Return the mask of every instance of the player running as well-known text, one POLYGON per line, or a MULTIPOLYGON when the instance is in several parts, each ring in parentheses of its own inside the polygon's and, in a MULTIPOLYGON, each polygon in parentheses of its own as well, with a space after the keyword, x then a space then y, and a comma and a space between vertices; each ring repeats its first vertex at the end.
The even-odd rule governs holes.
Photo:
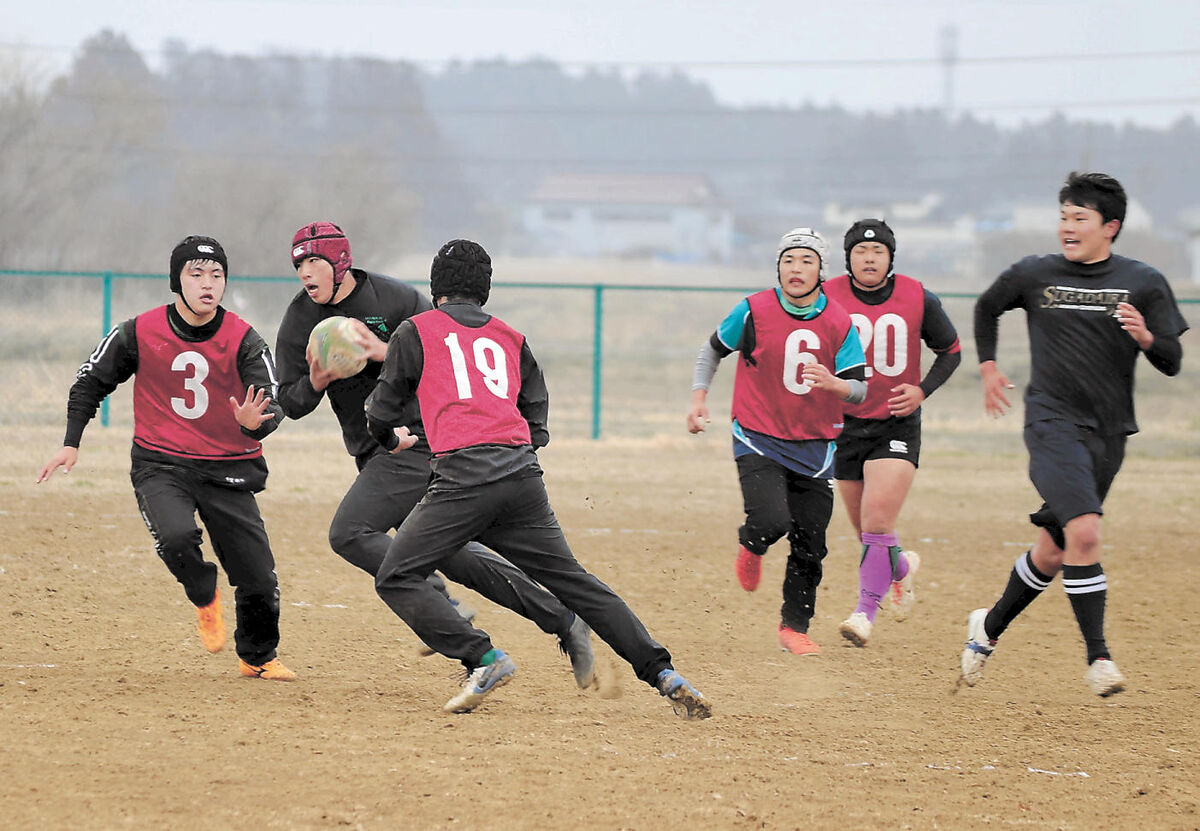
MULTIPOLYGON (((368 434, 364 405, 380 373, 388 339, 402 322, 433 306, 411 285, 354 267, 348 238, 336 224, 318 221, 304 226, 295 233, 290 254, 303 288, 291 302, 278 329, 276 355, 280 369, 279 402, 288 418, 299 419, 312 412, 326 396, 341 425, 344 444, 358 466, 358 476, 343 498, 330 524, 329 543, 338 556, 375 577, 391 542, 389 530, 399 527, 428 488, 430 476, 429 449, 424 443, 404 454, 390 455, 368 434), (307 351, 308 336, 320 321, 339 314, 358 322, 361 342, 370 360, 357 375, 341 379, 321 368, 307 351)), ((449 578, 534 621, 545 632, 558 636, 561 649, 569 656, 577 686, 586 689, 596 685, 594 657, 586 624, 548 592, 532 582, 525 573, 473 541, 440 566, 449 578)), ((405 416, 410 427, 419 422, 420 413, 415 406, 405 416)), ((445 594, 444 582, 432 572, 427 579, 445 594)), ((450 599, 468 620, 475 614, 450 599)))
POLYGON ((523 335, 481 309, 490 295, 492 269, 489 254, 474 241, 454 240, 444 244, 432 262, 430 285, 435 308, 402 323, 389 343, 384 370, 367 406, 368 422, 376 439, 392 454, 403 456, 419 439, 408 431, 410 409, 418 403, 432 457, 433 478, 427 493, 398 530, 375 582, 379 595, 431 648, 462 663, 469 675, 464 688, 443 707, 450 712, 469 712, 516 673, 515 663, 487 635, 456 614, 447 599, 422 578, 441 566, 467 541, 477 539, 494 549, 550 590, 632 666, 638 678, 660 691, 682 718, 697 719, 710 716, 709 703, 672 666, 670 653, 653 639, 623 600, 576 561, 549 503, 535 449, 548 443, 548 397, 542 373, 523 335))
POLYGON ((201 549, 202 533, 195 521, 197 511, 208 531, 214 552, 235 591, 236 643, 240 673, 246 677, 290 681, 296 677, 278 658, 280 596, 273 557, 254 493, 264 489, 268 473, 260 440, 277 428, 281 411, 275 397, 276 379, 268 346, 250 325, 220 305, 226 288, 227 257, 217 240, 204 236, 187 236, 171 252, 169 281, 176 301, 125 321, 110 331, 80 369, 68 395, 65 445, 43 465, 36 482, 46 481, 59 466, 68 473, 76 464, 83 431, 102 401, 122 383, 134 376, 133 403, 134 425, 131 478, 140 512, 155 542, 156 551, 196 608, 199 636, 208 652, 220 652, 226 641, 216 565, 205 561, 201 549))
POLYGON ((906 617, 914 601, 913 579, 921 561, 916 553, 902 551, 896 530, 898 516, 915 477, 921 450, 921 404, 950 377, 961 362, 959 338, 938 297, 913 278, 894 272, 895 234, 881 219, 864 219, 854 222, 843 237, 847 273, 825 283, 825 294, 849 313, 861 340, 867 365, 868 392, 865 402, 845 408, 845 426, 837 441, 833 472, 850 520, 863 545, 859 570, 859 600, 852 614, 838 626, 841 635, 857 647, 867 645, 880 604, 888 605, 899 620, 906 617), (922 340, 936 355, 928 373, 922 379, 920 361, 922 340))
POLYGON ((1094 694, 1104 697, 1123 691, 1126 680, 1112 659, 1104 634, 1107 582, 1100 561, 1102 504, 1124 459, 1127 437, 1137 431, 1133 402, 1134 372, 1140 354, 1157 370, 1171 377, 1179 372, 1183 355, 1179 337, 1188 329, 1164 275, 1144 263, 1111 253, 1126 214, 1126 192, 1115 178, 1099 173, 1071 173, 1059 193, 1060 213, 1058 233, 1062 254, 1026 257, 1008 268, 978 299, 975 311, 975 335, 987 414, 997 418, 1011 407, 1005 392, 1014 387, 996 365, 999 316, 1017 307, 1026 311, 1032 371, 1025 393, 1024 439, 1029 453, 1029 475, 1044 504, 1029 518, 1040 530, 1032 548, 1017 558, 1001 596, 990 609, 978 608, 969 614, 966 646, 961 655, 961 679, 970 687, 978 682, 999 638, 1017 616, 1043 592, 1061 569, 1064 588, 1085 643, 1088 666, 1084 680, 1094 694))
POLYGON ((832 472, 833 441, 841 431, 843 405, 861 403, 867 394, 862 346, 847 313, 821 291, 829 251, 823 238, 811 228, 797 228, 782 236, 777 253, 777 286, 746 297, 724 319, 697 356, 687 428, 692 433, 704 431, 710 420, 706 397, 721 358, 740 351, 732 400, 733 451, 742 491, 746 521, 738 530, 737 578, 745 591, 755 591, 760 583, 762 557, 771 545, 786 534, 789 544, 778 638, 781 649, 803 656, 820 654, 820 648, 808 635, 827 550, 825 533, 833 511, 832 472))

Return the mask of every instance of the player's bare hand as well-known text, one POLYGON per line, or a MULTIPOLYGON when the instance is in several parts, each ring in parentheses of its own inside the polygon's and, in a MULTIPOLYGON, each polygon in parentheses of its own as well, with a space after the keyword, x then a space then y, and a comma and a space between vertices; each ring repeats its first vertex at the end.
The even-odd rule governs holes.
POLYGON ((984 400, 985 412, 994 418, 1002 416, 1012 407, 1004 391, 1014 389, 1014 385, 1008 379, 997 367, 994 361, 987 361, 980 364, 980 368, 984 389, 984 400))
POLYGON ((264 423, 274 418, 275 414, 265 410, 272 400, 266 396, 264 388, 255 389, 253 385, 248 385, 245 400, 239 403, 235 396, 230 396, 229 402, 238 423, 247 430, 256 430, 264 423))
POLYGON ((850 386, 848 382, 838 377, 822 364, 815 362, 803 364, 800 375, 801 380, 812 388, 819 389, 831 392, 843 399, 850 393, 850 386))
POLYGON ((803 364, 801 372, 801 379, 811 387, 819 389, 828 389, 832 383, 836 378, 825 366, 816 362, 803 364))
POLYGON ((55 471, 61 467, 64 474, 69 473, 78 460, 78 448, 64 446, 47 461, 40 470, 34 483, 40 483, 48 480, 55 471))
POLYGON ((331 371, 327 371, 322 369, 310 349, 306 347, 306 351, 305 356, 310 370, 309 375, 310 383, 315 391, 320 392, 326 389, 333 380, 337 380, 336 375, 331 371))
POLYGON ((1126 302, 1120 302, 1117 306, 1114 316, 1120 323, 1123 330, 1127 332, 1138 344, 1141 349, 1146 350, 1153 344, 1154 338, 1153 333, 1147 328, 1144 317, 1136 307, 1126 302))
POLYGON ((387 344, 374 335, 368 328, 364 322, 358 319, 351 319, 351 326, 354 331, 356 343, 363 349, 368 360, 381 362, 386 358, 387 350, 387 344))
POLYGON ((693 390, 691 405, 686 418, 686 425, 689 432, 693 434, 704 432, 711 420, 706 402, 707 391, 703 389, 693 390))
POLYGON ((918 409, 925 399, 925 394, 919 386, 910 384, 902 384, 891 388, 892 395, 887 402, 890 415, 897 417, 902 417, 910 415, 918 409))
POLYGON ((399 440, 398 445, 388 453, 394 454, 412 447, 417 443, 418 437, 410 432, 407 427, 403 426, 394 428, 395 434, 399 440))

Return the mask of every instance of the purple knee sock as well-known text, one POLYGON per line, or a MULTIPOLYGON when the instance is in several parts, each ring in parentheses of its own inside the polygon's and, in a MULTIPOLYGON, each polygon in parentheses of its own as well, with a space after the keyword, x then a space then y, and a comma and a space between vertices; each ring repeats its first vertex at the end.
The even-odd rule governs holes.
MULTIPOLYGON (((854 611, 864 613, 870 621, 874 621, 878 608, 879 602, 889 588, 893 579, 892 562, 889 549, 898 546, 897 536, 893 533, 885 534, 862 533, 861 538, 863 545, 863 553, 859 571, 859 581, 860 587, 858 603, 854 611)), ((901 579, 907 572, 908 565, 904 557, 898 557, 897 572, 903 563, 903 573, 895 579, 901 579)))

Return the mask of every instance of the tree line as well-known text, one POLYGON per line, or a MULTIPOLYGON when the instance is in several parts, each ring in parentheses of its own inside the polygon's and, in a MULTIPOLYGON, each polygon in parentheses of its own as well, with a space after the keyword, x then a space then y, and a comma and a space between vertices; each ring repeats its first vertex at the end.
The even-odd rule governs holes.
POLYGON ((429 250, 451 236, 474 236, 502 247, 520 241, 513 210, 545 176, 555 173, 683 173, 704 175, 731 210, 746 241, 776 236, 788 217, 817 224, 825 203, 880 205, 939 194, 941 218, 1000 216, 1008 203, 1050 200, 1069 169, 1101 169, 1118 176, 1154 217, 1159 235, 1182 236, 1182 212, 1196 206, 1200 173, 1184 162, 1200 139, 1196 122, 1185 117, 1166 129, 1076 121, 1057 115, 1010 130, 969 116, 948 117, 935 108, 860 115, 835 107, 731 107, 717 102, 708 86, 677 72, 625 75, 615 70, 575 73, 547 60, 456 62, 437 70, 375 59, 224 55, 169 42, 156 71, 119 33, 104 31, 85 41, 67 72, 47 80, 19 58, 0 66, 0 268, 164 271, 166 251, 186 232, 210 233, 225 242, 239 273, 278 274, 290 270, 284 247, 294 228, 317 217, 337 219, 379 267, 397 256, 429 250))

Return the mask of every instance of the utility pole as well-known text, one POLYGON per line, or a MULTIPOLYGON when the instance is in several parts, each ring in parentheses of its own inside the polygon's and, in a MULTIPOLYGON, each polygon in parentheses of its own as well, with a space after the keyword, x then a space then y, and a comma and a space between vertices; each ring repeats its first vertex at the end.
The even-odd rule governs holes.
POLYGON ((954 75, 958 58, 958 31, 957 27, 950 25, 942 28, 939 33, 940 53, 940 58, 943 68, 943 110, 948 120, 954 114, 954 75))

